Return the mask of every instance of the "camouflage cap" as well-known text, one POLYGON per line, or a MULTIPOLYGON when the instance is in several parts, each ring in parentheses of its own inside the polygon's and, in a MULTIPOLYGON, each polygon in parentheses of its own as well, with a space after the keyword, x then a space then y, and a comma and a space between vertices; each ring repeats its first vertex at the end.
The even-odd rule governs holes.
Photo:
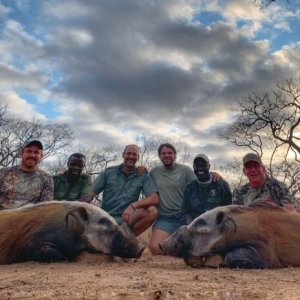
POLYGON ((25 145, 24 148, 29 147, 32 145, 34 145, 39 146, 37 147, 41 150, 43 150, 43 146, 41 142, 38 140, 30 140, 32 141, 28 141, 25 145))
POLYGON ((254 161, 260 164, 262 164, 262 160, 261 160, 260 156, 256 155, 258 154, 253 153, 250 153, 246 154, 243 158, 243 165, 244 165, 251 161, 254 161))

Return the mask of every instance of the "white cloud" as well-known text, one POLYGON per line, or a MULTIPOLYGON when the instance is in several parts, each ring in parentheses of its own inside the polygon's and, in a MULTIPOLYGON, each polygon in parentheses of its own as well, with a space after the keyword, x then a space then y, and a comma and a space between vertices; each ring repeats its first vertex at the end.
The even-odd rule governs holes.
POLYGON ((6 19, 9 14, 12 10, 8 7, 5 6, 0 3, 0 20, 2 19, 6 19))
POLYGON ((92 12, 89 8, 85 3, 81 3, 81 1, 72 0, 72 1, 68 0, 60 1, 53 1, 49 0, 51 1, 44 1, 42 8, 45 15, 49 15, 55 18, 63 20, 74 19, 81 17, 85 15, 87 16, 92 12))
MULTIPOLYGON (((230 116, 229 108, 234 99, 255 89, 267 88, 280 79, 299 71, 299 44, 288 45, 273 54, 271 49, 273 40, 282 31, 290 32, 289 21, 299 19, 299 12, 273 5, 266 10, 261 10, 250 0, 212 1, 184 0, 150 1, 127 0, 117 1, 75 1, 45 0, 29 15, 30 0, 15 7, 14 19, 7 19, 1 31, 0 44, 0 91, 9 100, 13 110, 19 111, 18 104, 27 115, 35 115, 39 105, 52 103, 57 113, 57 121, 68 122, 74 130, 79 142, 84 145, 127 144, 143 132, 147 132, 176 136, 187 143, 196 151, 212 151, 216 157, 231 155, 232 147, 219 139, 216 133, 218 126, 222 126, 230 116), (222 16, 222 20, 205 26, 204 12, 222 16), (21 95, 26 91, 35 95, 37 106, 29 105, 21 95), (29 6, 18 11, 25 4, 29 6)), ((9 18, 11 9, 2 5, 0 9, 0 17, 9 18)))
POLYGON ((22 98, 17 94, 13 92, 0 92, 1 101, 1 105, 7 105, 8 113, 9 113, 18 118, 25 120, 30 121, 34 118, 43 120, 47 120, 45 116, 37 112, 36 107, 30 104, 26 101, 27 100, 22 98))

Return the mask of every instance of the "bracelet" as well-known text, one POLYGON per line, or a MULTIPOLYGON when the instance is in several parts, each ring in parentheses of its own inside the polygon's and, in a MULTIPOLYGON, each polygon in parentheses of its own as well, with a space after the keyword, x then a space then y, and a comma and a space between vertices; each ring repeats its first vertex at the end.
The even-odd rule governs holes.
POLYGON ((136 208, 133 204, 129 205, 132 207, 135 212, 136 208))

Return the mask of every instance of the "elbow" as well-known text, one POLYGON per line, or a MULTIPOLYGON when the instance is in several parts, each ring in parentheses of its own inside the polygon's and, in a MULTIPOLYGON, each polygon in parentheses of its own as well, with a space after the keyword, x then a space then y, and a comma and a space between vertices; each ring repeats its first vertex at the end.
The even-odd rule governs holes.
POLYGON ((153 197, 153 205, 158 206, 159 202, 160 199, 158 194, 156 192, 153 197))

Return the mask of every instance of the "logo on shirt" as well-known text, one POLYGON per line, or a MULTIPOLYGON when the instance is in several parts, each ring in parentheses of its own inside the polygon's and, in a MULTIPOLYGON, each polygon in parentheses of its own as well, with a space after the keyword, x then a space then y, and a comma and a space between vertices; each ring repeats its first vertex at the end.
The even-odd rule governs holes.
POLYGON ((211 189, 209 192, 209 196, 214 197, 218 196, 217 195, 217 193, 216 189, 211 189))

